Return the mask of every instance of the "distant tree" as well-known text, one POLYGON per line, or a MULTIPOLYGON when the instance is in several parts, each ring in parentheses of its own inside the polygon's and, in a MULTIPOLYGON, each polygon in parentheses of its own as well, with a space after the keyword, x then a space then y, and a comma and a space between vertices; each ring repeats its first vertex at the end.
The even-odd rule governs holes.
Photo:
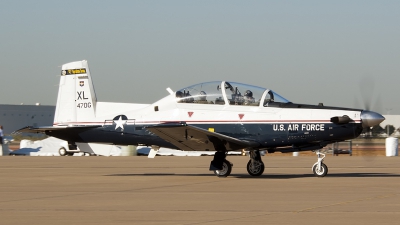
POLYGON ((394 126, 392 125, 386 125, 384 129, 384 132, 387 134, 389 130, 389 136, 393 134, 395 131, 396 130, 394 126))
POLYGON ((376 125, 372 127, 371 132, 371 136, 373 137, 377 137, 377 136, 385 131, 380 125, 376 125))

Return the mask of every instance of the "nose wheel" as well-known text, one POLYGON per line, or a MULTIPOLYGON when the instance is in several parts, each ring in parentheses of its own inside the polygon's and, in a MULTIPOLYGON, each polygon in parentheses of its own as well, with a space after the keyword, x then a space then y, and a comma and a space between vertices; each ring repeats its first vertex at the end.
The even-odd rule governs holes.
POLYGON ((328 167, 323 163, 324 157, 325 159, 325 154, 324 154, 319 151, 316 152, 318 159, 318 161, 312 166, 312 170, 315 176, 319 177, 323 177, 327 175, 328 171, 328 167))
POLYGON ((326 176, 326 175, 328 171, 328 168, 323 162, 319 168, 318 169, 318 165, 314 165, 312 169, 315 176, 316 175, 318 177, 322 177, 326 176))

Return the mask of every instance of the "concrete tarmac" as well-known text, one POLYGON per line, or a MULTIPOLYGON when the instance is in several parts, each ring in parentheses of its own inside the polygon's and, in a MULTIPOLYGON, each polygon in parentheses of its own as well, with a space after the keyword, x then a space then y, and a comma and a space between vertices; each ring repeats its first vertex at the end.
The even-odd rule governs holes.
POLYGON ((382 157, 328 156, 325 161, 329 168, 329 174, 323 178, 314 177, 310 168, 318 158, 309 156, 293 157, 288 155, 281 157, 263 156, 266 167, 264 174, 259 177, 252 177, 246 172, 247 156, 227 156, 234 165, 231 176, 220 179, 207 170, 212 157, 157 157, 153 159, 142 157, 38 157, 10 156, 0 157, 0 224, 97 224, 182 224, 186 225, 203 224, 207 225, 226 224, 232 225, 241 224, 350 224, 355 225, 400 224, 400 157, 382 157))

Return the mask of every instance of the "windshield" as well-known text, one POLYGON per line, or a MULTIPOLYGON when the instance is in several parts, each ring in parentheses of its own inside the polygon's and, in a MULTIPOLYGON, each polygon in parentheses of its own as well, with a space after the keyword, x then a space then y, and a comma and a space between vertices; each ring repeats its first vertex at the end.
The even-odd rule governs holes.
POLYGON ((219 88, 220 84, 221 86, 221 81, 213 81, 215 82, 210 82, 202 83, 190 86, 182 89, 176 92, 176 98, 178 99, 178 103, 187 103, 210 104, 225 104, 222 92, 219 88))
POLYGON ((260 102, 262 102, 261 106, 266 106, 270 102, 290 103, 290 101, 271 90, 264 88, 235 82, 217 81, 208 82, 197 84, 178 90, 175 94, 178 103, 186 103, 209 104, 218 104, 222 105, 226 103, 231 105, 254 106, 260 106, 260 102))
POLYGON ((268 106, 268 103, 273 102, 285 103, 289 103, 291 102, 277 93, 271 90, 268 90, 268 91, 265 97, 264 102, 264 106, 268 106))

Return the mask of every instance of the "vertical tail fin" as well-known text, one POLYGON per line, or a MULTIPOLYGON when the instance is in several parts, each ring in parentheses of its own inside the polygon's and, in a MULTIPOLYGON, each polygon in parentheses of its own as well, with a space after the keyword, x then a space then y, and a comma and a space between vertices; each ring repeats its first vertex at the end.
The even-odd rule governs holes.
POLYGON ((62 66, 60 82, 55 115, 54 124, 62 125, 63 124, 70 124, 76 122, 84 122, 93 121, 95 117, 96 104, 97 100, 92 81, 87 61, 84 60, 75 62, 67 63, 62 66))

